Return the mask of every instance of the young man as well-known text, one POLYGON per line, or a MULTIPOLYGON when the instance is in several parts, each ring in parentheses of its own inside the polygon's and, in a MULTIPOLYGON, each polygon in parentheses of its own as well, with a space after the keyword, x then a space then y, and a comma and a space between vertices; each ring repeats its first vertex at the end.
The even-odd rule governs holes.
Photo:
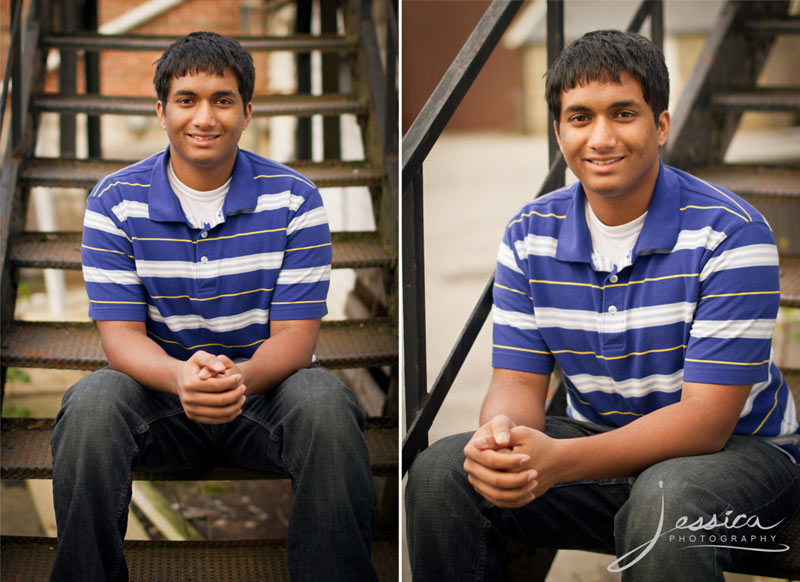
POLYGON ((546 92, 561 150, 579 182, 526 205, 509 223, 499 252, 494 297, 493 379, 482 407, 479 431, 440 440, 420 455, 410 470, 407 494, 409 552, 416 580, 503 580, 504 540, 517 537, 529 546, 609 550, 619 557, 608 569, 621 572, 624 581, 722 580, 722 573, 745 549, 775 549, 774 537, 794 514, 800 499, 796 418, 793 400, 777 367, 771 361, 770 340, 779 301, 778 258, 771 231, 757 211, 734 194, 660 163, 658 149, 669 136, 668 75, 661 52, 641 35, 598 30, 569 45, 548 73, 546 92), (570 418, 545 418, 545 398, 555 362, 563 369, 570 418))
POLYGON ((82 260, 92 319, 96 319, 109 365, 73 386, 65 395, 52 440, 55 502, 59 545, 51 580, 126 580, 128 576, 122 548, 130 499, 132 469, 180 469, 222 464, 258 469, 279 469, 291 477, 294 494, 287 549, 291 580, 375 580, 370 558, 373 505, 370 466, 363 434, 364 415, 352 393, 333 374, 311 364, 321 319, 325 312, 331 260, 330 233, 320 194, 310 181, 289 168, 238 148, 239 138, 250 122, 255 71, 252 58, 234 39, 199 31, 174 42, 158 61, 154 81, 158 98, 156 112, 170 142, 167 150, 105 178, 90 193, 84 222, 82 260))

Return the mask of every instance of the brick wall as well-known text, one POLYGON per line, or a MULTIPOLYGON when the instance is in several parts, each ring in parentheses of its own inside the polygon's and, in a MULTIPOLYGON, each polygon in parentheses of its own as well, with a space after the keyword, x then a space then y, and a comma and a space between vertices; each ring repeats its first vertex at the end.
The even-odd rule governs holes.
MULTIPOLYGON (((247 31, 241 27, 240 6, 254 4, 245 0, 187 0, 182 4, 129 32, 137 34, 155 34, 180 36, 196 30, 208 30, 234 36, 263 34, 266 15, 260 11, 253 11, 247 22, 247 31)), ((106 51, 101 54, 101 93, 109 95, 149 96, 155 97, 152 80, 155 69, 155 62, 160 56, 161 52, 106 51)), ((98 0, 98 17, 101 25, 115 19, 145 0, 98 0)), ((266 93, 267 81, 266 67, 267 57, 263 53, 254 55, 256 70, 256 94, 266 93)), ((57 73, 50 73, 47 82, 47 91, 55 91, 57 87, 57 73)), ((5 4, 11 0, 0 0, 5 4)))

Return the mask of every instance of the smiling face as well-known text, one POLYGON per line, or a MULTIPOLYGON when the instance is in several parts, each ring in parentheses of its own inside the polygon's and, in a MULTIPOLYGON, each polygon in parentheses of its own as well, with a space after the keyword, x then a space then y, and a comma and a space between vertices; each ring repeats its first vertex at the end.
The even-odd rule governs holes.
POLYGON ((664 144, 669 134, 670 120, 669 113, 663 110, 656 124, 653 112, 643 96, 641 84, 626 73, 620 75, 620 83, 592 81, 562 92, 560 122, 556 126, 556 132, 561 150, 569 167, 581 182, 594 212, 602 222, 611 226, 627 223, 647 211, 659 170, 659 146, 664 144))
POLYGON ((220 187, 231 176, 237 153, 240 136, 249 123, 252 111, 251 103, 245 105, 239 92, 237 77, 226 69, 223 76, 201 72, 172 79, 165 103, 157 102, 157 112, 160 124, 167 132, 170 144, 170 154, 174 170, 178 178, 190 188, 205 191, 220 187))

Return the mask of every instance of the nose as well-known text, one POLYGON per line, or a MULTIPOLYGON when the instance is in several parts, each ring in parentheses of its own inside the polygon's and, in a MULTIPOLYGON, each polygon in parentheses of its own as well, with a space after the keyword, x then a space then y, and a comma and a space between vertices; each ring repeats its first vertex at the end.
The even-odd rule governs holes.
POLYGON ((215 123, 215 119, 212 104, 204 100, 199 102, 197 107, 195 108, 193 120, 194 125, 198 127, 207 127, 211 126, 215 123))
POLYGON ((587 145, 594 150, 601 151, 613 148, 616 144, 616 138, 612 121, 603 116, 598 116, 592 125, 589 139, 587 145))

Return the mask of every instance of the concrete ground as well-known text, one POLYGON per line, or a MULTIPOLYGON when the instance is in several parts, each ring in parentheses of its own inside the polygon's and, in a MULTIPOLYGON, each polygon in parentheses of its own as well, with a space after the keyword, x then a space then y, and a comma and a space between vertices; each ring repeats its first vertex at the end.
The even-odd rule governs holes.
MULTIPOLYGON (((427 351, 428 387, 432 384, 494 269, 497 250, 505 224, 522 205, 534 197, 548 169, 546 137, 491 134, 453 134, 445 133, 437 142, 424 164, 424 203, 427 351)), ((449 434, 477 430, 479 409, 491 375, 491 324, 486 322, 430 431, 431 443, 449 434)), ((619 580, 619 576, 605 570, 614 558, 585 552, 560 551, 548 577, 548 582, 594 581, 599 582, 619 580)), ((752 159, 753 155, 768 156, 777 146, 784 155, 788 146, 800 155, 800 132, 786 132, 781 146, 769 135, 753 134, 734 143, 728 156, 733 159, 752 159)), ((782 337, 790 337, 800 326, 795 312, 793 321, 787 321, 782 337)), ((760 582, 767 579, 729 575, 726 580, 737 582, 760 582)), ((411 580, 404 552, 403 580, 411 580)), ((787 352, 796 360, 800 352, 796 343, 787 352)))

